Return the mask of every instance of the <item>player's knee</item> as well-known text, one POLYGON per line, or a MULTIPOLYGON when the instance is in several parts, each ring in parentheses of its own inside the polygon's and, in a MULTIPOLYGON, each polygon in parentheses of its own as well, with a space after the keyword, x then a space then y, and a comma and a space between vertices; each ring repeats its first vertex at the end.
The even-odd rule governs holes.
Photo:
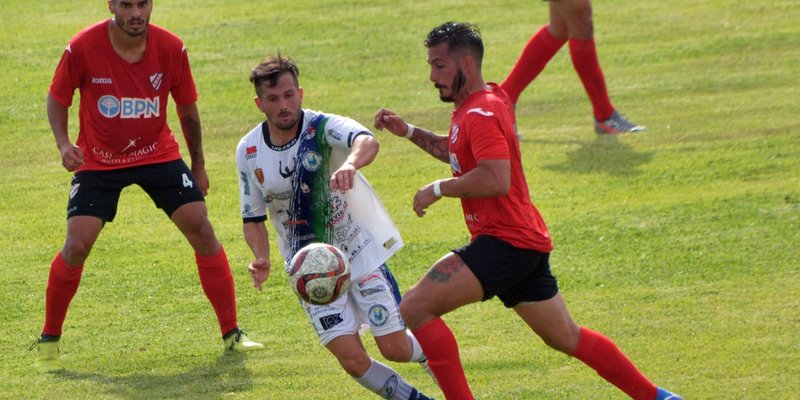
POLYGON ((84 264, 91 250, 91 245, 73 240, 67 240, 64 245, 61 251, 61 256, 69 268, 76 267, 84 264))
POLYGON ((371 358, 365 354, 360 354, 356 356, 336 357, 341 367, 352 377, 360 377, 365 374, 371 365, 371 358))
POLYGON ((546 335, 541 337, 545 344, 554 349, 563 353, 570 355, 573 353, 577 345, 579 338, 579 334, 566 330, 554 334, 546 335))
POLYGON ((425 305, 423 301, 416 296, 414 290, 412 289, 404 295, 399 307, 401 315, 404 321, 412 330, 418 328, 421 321, 425 316, 425 305))
POLYGON ((408 347, 390 345, 386 346, 379 346, 379 349, 383 357, 388 360, 394 362, 408 362, 411 357, 411 349, 408 347))

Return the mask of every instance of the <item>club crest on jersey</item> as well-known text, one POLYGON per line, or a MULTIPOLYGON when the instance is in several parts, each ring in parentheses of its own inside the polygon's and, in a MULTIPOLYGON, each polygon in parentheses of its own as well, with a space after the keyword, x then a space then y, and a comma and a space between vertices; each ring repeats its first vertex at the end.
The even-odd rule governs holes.
POLYGON ((159 72, 149 76, 150 83, 154 90, 158 91, 160 88, 162 84, 163 80, 163 72, 159 72))
POLYGON ((450 136, 450 140, 452 144, 455 144, 459 137, 459 129, 458 125, 453 125, 451 129, 450 136))
POLYGON ((309 171, 313 172, 319 169, 323 164, 322 160, 322 156, 318 153, 313 151, 306 151, 302 157, 302 164, 305 169, 309 171))
POLYGON ((114 118, 118 116, 123 119, 156 118, 160 116, 159 97, 147 98, 124 98, 119 99, 112 95, 105 95, 100 98, 97 104, 99 113, 107 118, 114 118))
POLYGON ((254 171, 254 175, 255 175, 258 182, 263 185, 265 178, 265 176, 263 170, 260 168, 256 168, 254 171))

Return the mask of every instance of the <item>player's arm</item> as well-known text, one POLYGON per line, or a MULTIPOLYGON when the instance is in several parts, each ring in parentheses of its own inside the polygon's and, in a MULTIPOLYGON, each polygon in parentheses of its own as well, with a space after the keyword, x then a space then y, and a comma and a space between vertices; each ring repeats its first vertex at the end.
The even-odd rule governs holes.
POLYGON ((60 103, 54 98, 49 93, 46 100, 47 114, 51 128, 54 135, 55 141, 60 153, 63 165, 67 171, 74 171, 84 163, 82 152, 79 147, 70 142, 68 132, 68 108, 60 103))
POLYGON ((202 142, 202 131, 199 113, 196 102, 186 104, 177 104, 176 109, 191 161, 191 170, 194 177, 200 186, 201 193, 206 196, 210 183, 205 168, 205 163, 202 142))
POLYGON ((419 217, 424 216, 426 208, 443 197, 471 198, 482 197, 493 197, 506 195, 510 188, 511 177, 510 160, 499 159, 497 160, 483 160, 478 162, 476 167, 465 174, 458 177, 438 180, 419 189, 414 198, 413 209, 419 217))
POLYGON ((374 125, 378 130, 386 130, 395 135, 408 138, 420 148, 435 158, 446 163, 450 162, 449 157, 448 140, 447 136, 439 135, 427 130, 407 124, 398 114, 386 109, 381 109, 376 113, 374 125))
POLYGON ((267 230, 264 221, 258 221, 256 222, 245 222, 243 225, 243 232, 245 240, 252 252, 255 259, 249 264, 248 269, 254 285, 258 290, 262 290, 262 285, 269 277, 271 265, 269 257, 269 239, 267 230))
POLYGON ((331 189, 338 190, 343 192, 352 189, 354 182, 354 177, 357 170, 370 164, 375 158, 379 150, 379 144, 375 137, 370 134, 358 134, 355 139, 350 152, 344 163, 332 174, 330 181, 331 189))

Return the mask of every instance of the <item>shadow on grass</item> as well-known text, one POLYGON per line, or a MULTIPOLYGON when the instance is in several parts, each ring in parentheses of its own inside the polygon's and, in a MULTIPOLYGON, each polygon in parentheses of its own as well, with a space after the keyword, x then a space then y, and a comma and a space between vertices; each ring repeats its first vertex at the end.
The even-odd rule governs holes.
POLYGON ((120 376, 105 375, 101 373, 88 373, 72 371, 65 371, 59 372, 53 375, 64 380, 81 381, 88 382, 96 385, 97 389, 96 395, 103 391, 111 397, 136 400, 175 398, 186 399, 219 398, 226 394, 245 392, 251 389, 253 385, 252 373, 246 368, 246 354, 225 352, 213 364, 197 367, 181 373, 163 375, 142 373, 120 376))
POLYGON ((633 176, 639 174, 637 168, 649 162, 653 156, 652 152, 637 153, 630 145, 620 142, 618 136, 606 135, 597 135, 594 141, 583 143, 581 147, 567 153, 567 159, 564 163, 547 165, 543 167, 549 170, 566 173, 589 174, 605 174, 618 177, 633 176))

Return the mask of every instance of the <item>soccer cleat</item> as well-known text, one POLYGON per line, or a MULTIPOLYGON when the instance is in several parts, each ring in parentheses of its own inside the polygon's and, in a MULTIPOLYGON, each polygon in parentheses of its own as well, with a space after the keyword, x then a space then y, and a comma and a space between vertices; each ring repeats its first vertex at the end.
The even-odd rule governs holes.
POLYGON ((657 400, 683 400, 683 398, 682 397, 678 395, 661 388, 658 388, 656 399, 657 400))
POLYGON ((607 134, 612 135, 630 132, 639 132, 647 129, 643 126, 637 125, 629 121, 625 117, 615 110, 609 118, 601 122, 595 120, 595 131, 599 134, 607 134))
POLYGON ((37 355, 35 363, 35 368, 41 372, 53 372, 63 370, 64 368, 60 355, 60 341, 42 341, 42 339, 38 339, 29 347, 29 351, 35 348, 37 349, 37 355))
POLYGON ((226 351, 239 352, 244 352, 263 349, 264 345, 249 339, 242 330, 238 329, 230 333, 223 338, 226 351))
POLYGON ((438 381, 433 373, 433 372, 430 367, 427 360, 419 362, 419 364, 422 368, 432 379, 437 386, 439 386, 438 381))

